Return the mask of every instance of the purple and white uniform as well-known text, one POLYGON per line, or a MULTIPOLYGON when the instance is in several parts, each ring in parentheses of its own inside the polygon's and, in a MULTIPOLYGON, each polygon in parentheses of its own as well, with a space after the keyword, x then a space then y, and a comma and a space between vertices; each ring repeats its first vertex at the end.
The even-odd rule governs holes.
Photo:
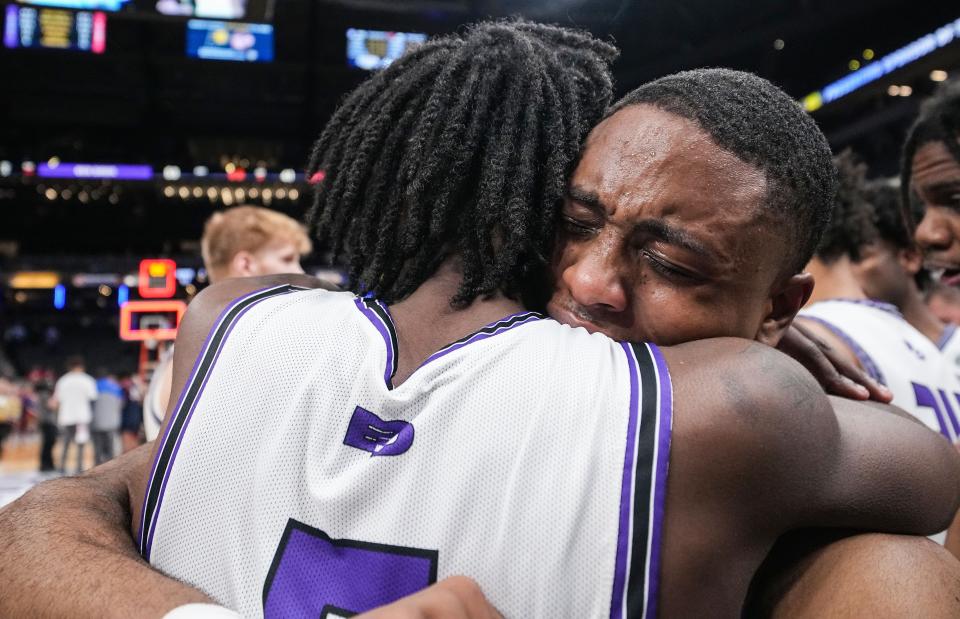
POLYGON ((563 325, 530 311, 506 317, 436 352, 400 386, 391 385, 397 357, 397 337, 386 305, 350 294, 279 286, 240 298, 224 311, 208 338, 161 442, 148 487, 139 539, 141 553, 155 567, 208 593, 218 602, 252 617, 347 617, 411 594, 446 576, 461 574, 475 578, 492 604, 507 617, 655 617, 672 410, 668 367, 656 346, 624 344, 563 325))
POLYGON ((907 411, 933 430, 956 442, 960 436, 960 384, 945 357, 935 344, 906 321, 895 306, 877 301, 836 299, 817 303, 801 311, 800 316, 821 323, 846 342, 857 357, 866 372, 889 388, 894 395, 893 404, 907 411))

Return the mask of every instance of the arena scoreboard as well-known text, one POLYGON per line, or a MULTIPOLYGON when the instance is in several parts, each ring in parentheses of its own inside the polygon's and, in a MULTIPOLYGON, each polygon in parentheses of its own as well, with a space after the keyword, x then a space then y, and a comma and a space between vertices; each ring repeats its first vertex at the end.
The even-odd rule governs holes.
POLYGON ((104 53, 106 46, 106 14, 100 11, 73 11, 11 4, 5 7, 4 44, 6 48, 38 48, 85 51, 100 54, 104 53))
POLYGON ((375 70, 385 68, 411 47, 427 41, 427 34, 421 33, 368 30, 351 28, 346 31, 347 47, 347 61, 350 66, 366 70, 375 70))
POLYGON ((213 21, 192 19, 187 22, 186 52, 188 56, 202 59, 256 62, 268 62, 274 59, 274 32, 272 24, 265 24, 213 21))

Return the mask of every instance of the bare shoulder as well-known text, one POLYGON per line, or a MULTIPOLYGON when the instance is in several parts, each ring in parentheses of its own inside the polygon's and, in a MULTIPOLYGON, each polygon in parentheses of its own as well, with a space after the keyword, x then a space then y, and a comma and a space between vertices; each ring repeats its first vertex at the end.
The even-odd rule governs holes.
POLYGON ((662 349, 674 384, 674 416, 671 473, 683 476, 683 485, 693 490, 691 499, 712 497, 717 508, 726 513, 735 512, 757 524, 779 528, 793 523, 771 520, 771 514, 789 514, 807 499, 807 488, 797 482, 800 475, 817 478, 815 467, 828 466, 839 440, 837 424, 828 398, 812 376, 797 362, 772 348, 752 341, 730 338, 716 338, 662 349))

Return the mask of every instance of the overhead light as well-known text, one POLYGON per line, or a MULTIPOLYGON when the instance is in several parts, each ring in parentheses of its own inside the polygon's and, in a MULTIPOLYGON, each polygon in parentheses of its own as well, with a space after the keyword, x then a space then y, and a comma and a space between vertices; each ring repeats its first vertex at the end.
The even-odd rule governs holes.
POLYGON ((9 177, 12 173, 12 163, 7 160, 2 160, 0 163, 0 176, 5 177, 9 177))
POLYGON ((232 173, 236 170, 237 166, 232 162, 228 162, 224 167, 227 174, 231 174, 232 173))
POLYGON ((255 179, 259 182, 264 182, 267 176, 267 168, 260 166, 254 169, 253 174, 255 179))
POLYGON ((54 169, 58 167, 60 163, 60 159, 58 157, 54 156, 49 159, 47 163, 50 168, 54 169))
POLYGON ((195 186, 192 191, 192 193, 193 197, 198 199, 203 197, 204 193, 202 188, 198 186, 195 186))
POLYGON ((169 185, 165 187, 164 188, 163 192, 165 197, 169 198, 173 198, 176 194, 176 189, 172 186, 169 185))
POLYGON ((218 198, 219 193, 216 188, 211 186, 207 190, 207 196, 210 201, 214 201, 218 198))
POLYGON ((287 168, 282 170, 279 175, 279 179, 282 183, 293 184, 296 180, 296 170, 287 168))
POLYGON ((47 188, 44 194, 47 199, 51 201, 52 201, 56 199, 58 194, 56 190, 52 188, 47 188))
POLYGON ((181 186, 178 191, 178 194, 180 198, 185 200, 186 199, 190 196, 190 191, 187 187, 183 186, 181 186))
POLYGON ((201 177, 206 177, 209 173, 209 169, 205 166, 195 166, 193 169, 194 176, 201 177))
POLYGON ((900 87, 900 89, 899 95, 902 97, 908 97, 912 95, 912 87, 911 87, 907 85, 904 85, 900 87))
POLYGON ((866 60, 871 60, 875 57, 875 53, 873 49, 867 48, 868 49, 864 49, 862 53, 862 57, 866 60))
POLYGON ((251 187, 249 191, 249 197, 252 199, 257 199, 259 196, 259 191, 260 190, 255 187, 251 187))
POLYGON ((288 196, 290 200, 295 201, 299 198, 299 191, 295 188, 289 190, 288 196))
POLYGON ((785 42, 783 39, 777 38, 773 43, 773 48, 778 51, 779 51, 783 50, 785 46, 785 42))
POLYGON ((9 287, 16 289, 50 289, 58 285, 60 281, 59 274, 55 272, 22 271, 15 273, 9 282, 9 287))
POLYGON ((36 172, 36 164, 32 161, 27 160, 21 163, 21 170, 24 176, 33 176, 36 172))
POLYGON ((887 94, 890 96, 898 96, 900 93, 900 86, 898 85, 890 85, 887 90, 887 94))
POLYGON ((860 61, 856 59, 853 59, 848 62, 848 67, 850 71, 855 71, 860 69, 861 65, 860 61))
POLYGON ((286 190, 282 188, 278 188, 275 193, 275 195, 278 200, 282 200, 286 198, 286 190))
POLYGON ((181 177, 181 170, 178 166, 172 165, 168 165, 163 168, 162 173, 164 180, 171 181, 178 181, 181 177))
POLYGON ((930 79, 935 82, 942 82, 948 80, 948 73, 943 70, 933 70, 930 74, 930 79))

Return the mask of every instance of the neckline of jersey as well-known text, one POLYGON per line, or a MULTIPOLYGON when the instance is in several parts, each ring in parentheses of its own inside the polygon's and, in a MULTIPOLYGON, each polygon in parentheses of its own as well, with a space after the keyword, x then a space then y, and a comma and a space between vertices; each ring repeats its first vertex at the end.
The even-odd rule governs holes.
POLYGON ((836 301, 850 303, 872 307, 881 311, 883 311, 896 317, 903 319, 903 316, 899 309, 893 304, 874 299, 838 298, 828 299, 828 301, 836 301))
MULTIPOLYGON (((387 305, 373 296, 357 297, 355 304, 361 312, 373 325, 383 338, 386 349, 386 359, 384 375, 384 381, 388 389, 394 389, 393 378, 397 370, 398 342, 394 321, 387 305)), ((411 376, 428 364, 442 357, 477 341, 493 337, 522 325, 549 318, 543 314, 535 311, 524 311, 512 314, 492 322, 469 334, 444 346, 425 359, 414 371, 411 376)))

